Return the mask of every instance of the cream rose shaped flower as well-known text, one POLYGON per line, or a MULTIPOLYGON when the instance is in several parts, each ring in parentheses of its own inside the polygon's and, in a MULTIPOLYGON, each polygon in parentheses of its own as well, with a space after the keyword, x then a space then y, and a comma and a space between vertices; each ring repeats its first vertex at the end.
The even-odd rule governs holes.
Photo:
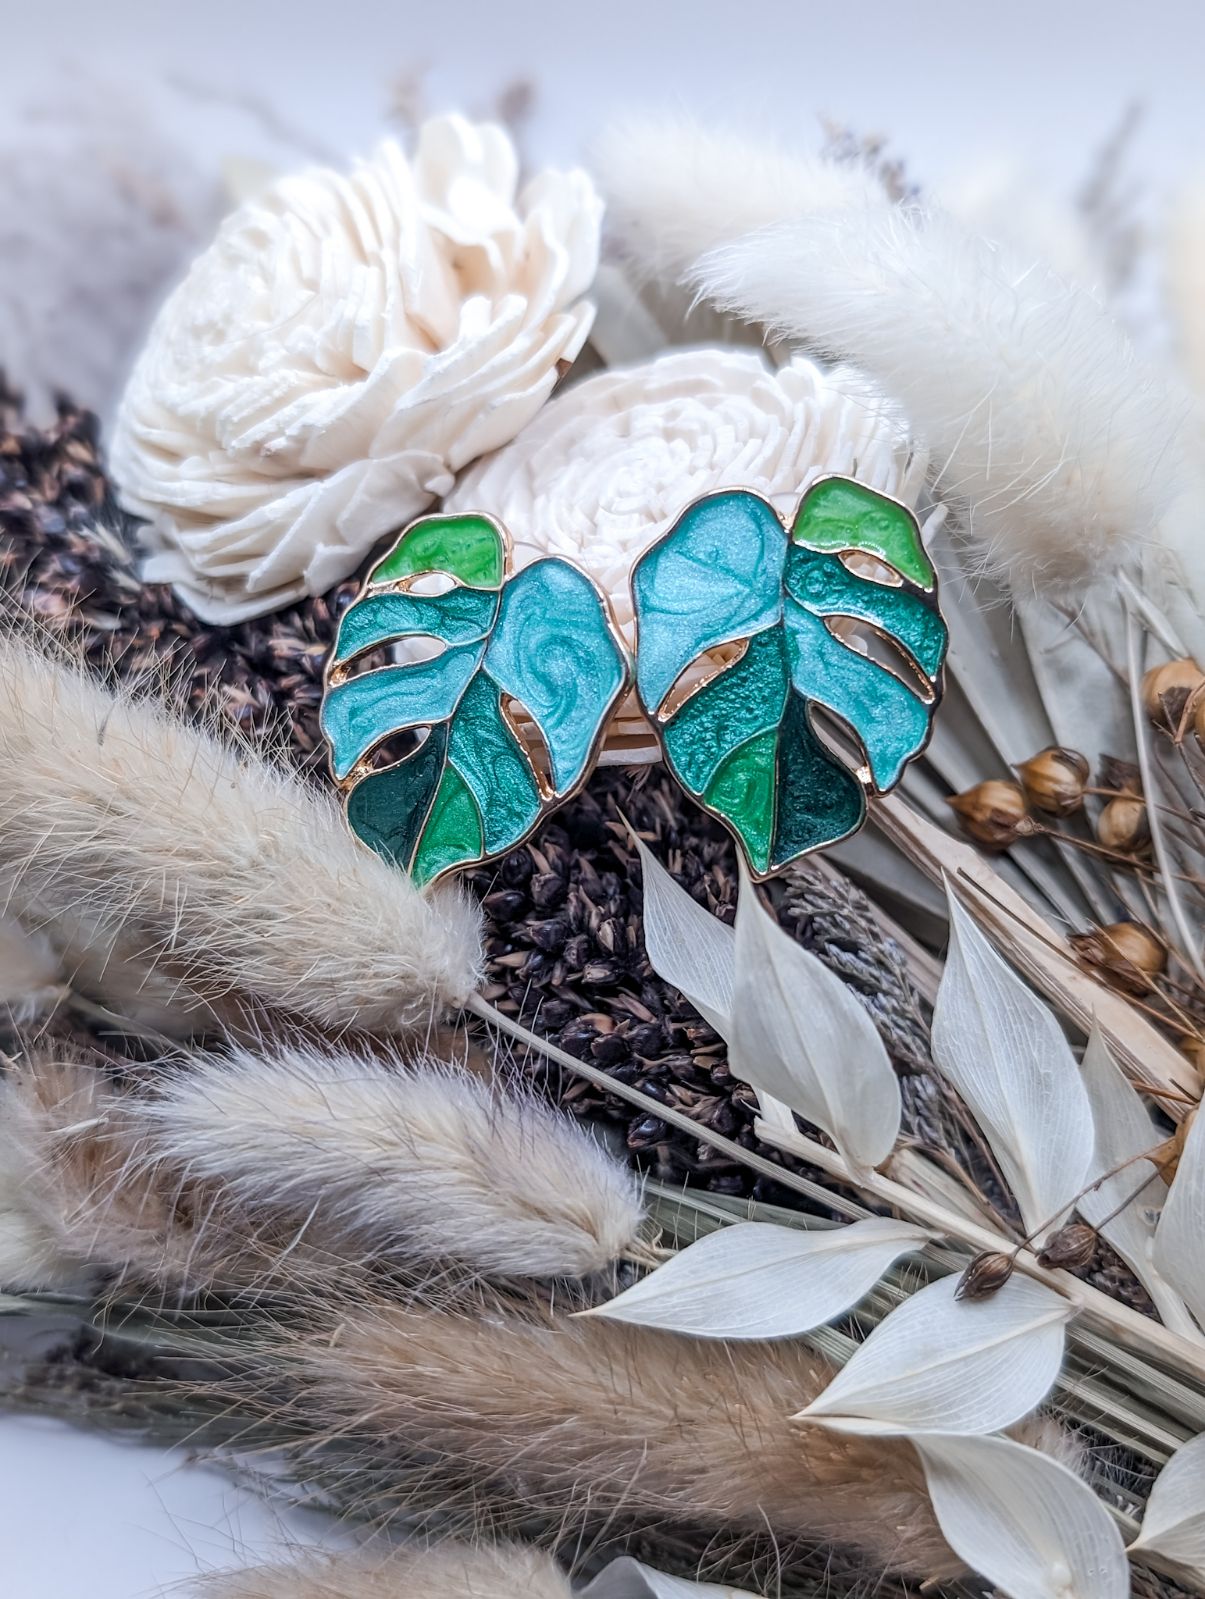
POLYGON ((584 172, 543 172, 516 199, 517 159, 504 131, 449 115, 423 125, 412 161, 391 141, 347 174, 321 169, 285 179, 235 212, 160 311, 120 404, 110 455, 127 506, 150 520, 145 577, 173 583, 203 619, 230 623, 320 592, 353 571, 368 548, 448 491, 459 468, 506 443, 535 415, 587 337, 594 307, 581 299, 597 268, 601 204, 584 172))
MULTIPOLYGON (((746 487, 762 493, 783 513, 791 512, 803 490, 822 474, 846 474, 914 506, 928 461, 910 439, 898 411, 849 368, 827 372, 801 356, 774 370, 759 351, 709 348, 674 352, 642 366, 594 375, 560 393, 513 442, 468 470, 444 503, 444 511, 483 510, 501 519, 513 537, 516 569, 548 553, 566 557, 589 573, 604 589, 630 645, 635 631, 628 577, 635 562, 694 498, 723 487, 746 487)), ((648 759, 658 752, 632 700, 608 738, 604 760, 648 759)))

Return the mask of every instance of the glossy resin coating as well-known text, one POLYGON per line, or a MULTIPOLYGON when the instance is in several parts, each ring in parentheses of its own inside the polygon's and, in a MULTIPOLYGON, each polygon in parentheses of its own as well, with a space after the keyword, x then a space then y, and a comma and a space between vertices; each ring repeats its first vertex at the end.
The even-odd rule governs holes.
POLYGON ((503 530, 487 516, 427 517, 411 525, 375 569, 342 620, 330 664, 322 720, 335 778, 344 792, 349 823, 361 840, 423 882, 510 849, 585 779, 607 722, 629 684, 629 661, 602 597, 589 579, 563 559, 545 558, 508 577, 509 545, 503 530), (439 653, 361 671, 357 665, 367 653, 417 637, 434 642, 439 653), (381 764, 380 746, 402 734, 426 734, 399 759, 381 764), (539 764, 519 733, 518 706, 542 739, 545 761, 539 764))
POLYGON ((910 510, 850 479, 821 479, 803 496, 790 532, 767 501, 748 491, 721 491, 697 500, 634 568, 632 587, 637 626, 637 690, 672 770, 689 793, 730 827, 758 878, 855 831, 865 817, 866 794, 888 791, 929 740, 948 636, 937 605, 936 579, 910 510), (812 713, 819 706, 857 743, 865 762, 854 772, 818 736, 812 713), (686 668, 713 653, 715 672, 677 704, 673 688, 686 668), (845 619, 894 647, 897 670, 861 650, 845 619))

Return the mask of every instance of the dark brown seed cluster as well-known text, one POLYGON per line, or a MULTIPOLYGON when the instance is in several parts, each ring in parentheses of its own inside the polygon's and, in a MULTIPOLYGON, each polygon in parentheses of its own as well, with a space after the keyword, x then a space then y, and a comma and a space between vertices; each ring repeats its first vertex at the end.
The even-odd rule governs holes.
POLYGON ((61 398, 56 422, 44 431, 24 425, 18 399, 0 387, 0 588, 51 632, 71 643, 94 669, 111 680, 168 679, 191 710, 218 715, 242 735, 287 751, 305 768, 322 764, 323 752, 318 726, 324 664, 340 614, 357 590, 352 579, 325 596, 231 628, 201 623, 166 585, 143 585, 138 577, 134 522, 116 506, 103 468, 96 418, 61 398))

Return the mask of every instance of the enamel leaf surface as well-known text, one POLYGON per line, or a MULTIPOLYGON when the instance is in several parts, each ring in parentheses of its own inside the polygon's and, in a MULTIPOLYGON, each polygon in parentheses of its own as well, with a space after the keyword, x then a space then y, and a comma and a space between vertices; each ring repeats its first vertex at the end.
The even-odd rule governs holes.
POLYGON ((564 560, 546 558, 508 576, 508 551, 502 531, 486 516, 425 517, 406 530, 341 620, 321 716, 334 774, 344 793, 349 824, 362 841, 424 883, 512 847, 582 782, 602 730, 628 684, 628 664, 599 594, 588 578, 564 560), (355 664, 367 654, 417 637, 437 642, 439 653, 357 672, 355 664), (547 754, 547 772, 540 771, 516 729, 512 701, 535 723, 547 754), (385 741, 422 730, 426 736, 398 759, 382 764, 373 761, 385 741), (437 576, 444 592, 429 592, 437 576))
POLYGON ((638 563, 633 572, 633 600, 638 624, 637 689, 646 712, 658 730, 668 765, 689 793, 730 827, 759 878, 857 830, 865 816, 866 794, 889 791, 928 740, 948 637, 937 606, 935 578, 912 513, 896 502, 846 478, 826 478, 804 494, 790 533, 768 502, 748 491, 720 491, 698 500, 638 563), (855 739, 863 764, 853 772, 820 739, 812 717, 818 707, 855 739), (860 651, 849 624, 861 624, 899 651, 899 671, 860 651), (676 705, 671 694, 682 674, 708 656, 710 674, 676 705))

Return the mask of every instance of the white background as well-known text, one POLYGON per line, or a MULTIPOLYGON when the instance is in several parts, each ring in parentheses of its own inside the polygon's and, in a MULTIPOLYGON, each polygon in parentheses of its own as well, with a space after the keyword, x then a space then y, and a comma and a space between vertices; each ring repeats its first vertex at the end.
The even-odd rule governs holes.
MULTIPOLYGON (((917 179, 930 186, 1005 152, 1056 193, 1075 189, 1097 145, 1135 98, 1147 107, 1131 166, 1152 185, 1147 210, 1155 226, 1178 181, 1204 164, 1205 7, 1195 1, 1134 4, 1092 0, 826 0, 693 0, 600 0, 596 6, 526 0, 414 4, 407 0, 206 0, 190 5, 114 0, 2 0, 6 92, 0 108, 0 137, 20 118, 20 91, 69 93, 72 83, 104 73, 119 92, 155 97, 169 81, 263 102, 292 124, 294 137, 275 141, 244 114, 204 107, 193 94, 174 94, 177 137, 207 163, 240 153, 279 159, 279 146, 304 140, 333 152, 368 148, 381 127, 394 81, 422 71, 430 108, 481 108, 514 77, 530 78, 538 98, 526 142, 532 159, 577 160, 608 113, 628 107, 681 106, 714 120, 769 126, 813 144, 821 113, 861 130, 887 133, 917 179)), ((170 1583, 295 1538, 323 1535, 311 1517, 278 1515, 220 1477, 177 1456, 115 1443, 53 1424, 0 1417, 0 1579, 10 1599, 138 1599, 170 1583)))

